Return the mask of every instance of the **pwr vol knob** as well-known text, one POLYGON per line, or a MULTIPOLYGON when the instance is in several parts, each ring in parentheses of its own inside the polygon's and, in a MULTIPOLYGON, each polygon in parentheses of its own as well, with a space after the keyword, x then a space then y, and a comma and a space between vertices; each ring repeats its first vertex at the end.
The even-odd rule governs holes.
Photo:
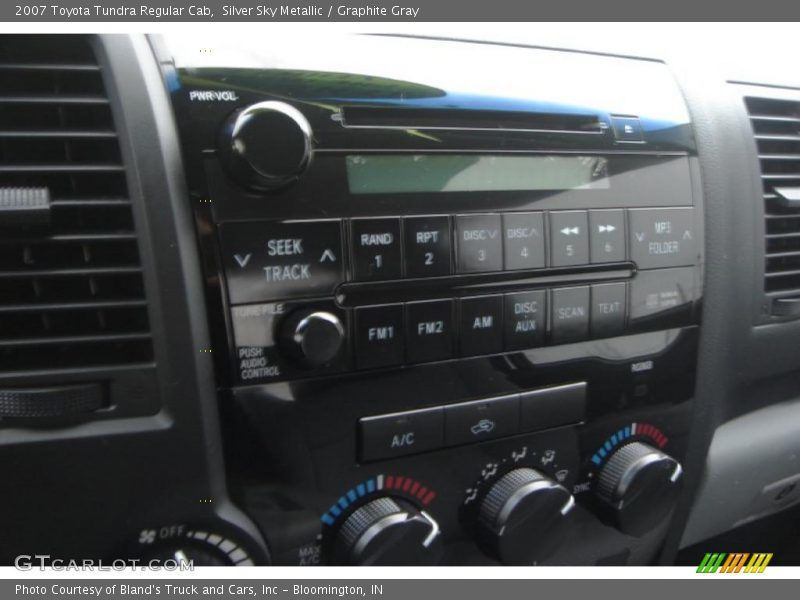
POLYGON ((287 103, 276 101, 266 101, 257 103, 237 111, 226 121, 220 133, 219 146, 220 157, 227 172, 243 186, 263 190, 270 190, 284 186, 297 180, 310 163, 312 155, 312 132, 310 124, 301 112, 287 103))

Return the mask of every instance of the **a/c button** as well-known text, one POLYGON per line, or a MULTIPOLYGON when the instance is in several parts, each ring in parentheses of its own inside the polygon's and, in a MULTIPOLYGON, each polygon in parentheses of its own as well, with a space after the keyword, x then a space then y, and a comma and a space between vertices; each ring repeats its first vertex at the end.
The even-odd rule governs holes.
POLYGON ((438 449, 443 446, 443 429, 444 419, 442 406, 426 409, 363 418, 359 421, 361 456, 361 461, 373 461, 438 449))

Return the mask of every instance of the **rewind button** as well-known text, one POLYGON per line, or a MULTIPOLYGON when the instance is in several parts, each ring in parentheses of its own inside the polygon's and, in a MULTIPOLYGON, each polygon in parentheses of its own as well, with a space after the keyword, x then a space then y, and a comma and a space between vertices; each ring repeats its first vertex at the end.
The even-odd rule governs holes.
POLYGON ((550 235, 551 266, 556 267, 588 264, 589 260, 589 248, 588 219, 586 211, 559 211, 550 213, 550 235))

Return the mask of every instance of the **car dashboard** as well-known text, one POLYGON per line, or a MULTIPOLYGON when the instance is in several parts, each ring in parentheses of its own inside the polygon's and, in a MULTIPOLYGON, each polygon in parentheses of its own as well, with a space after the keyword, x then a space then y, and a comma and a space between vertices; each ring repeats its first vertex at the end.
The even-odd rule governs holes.
POLYGON ((0 248, 0 453, 9 492, 0 496, 0 563, 11 565, 20 554, 130 561, 186 557, 198 565, 644 565, 688 562, 715 540, 774 540, 777 561, 799 564, 797 542, 780 545, 800 495, 798 455, 800 292, 800 83, 759 72, 695 65, 684 57, 548 41, 341 32, 315 44, 291 35, 225 35, 212 42, 188 35, 3 35, 0 39, 0 248))

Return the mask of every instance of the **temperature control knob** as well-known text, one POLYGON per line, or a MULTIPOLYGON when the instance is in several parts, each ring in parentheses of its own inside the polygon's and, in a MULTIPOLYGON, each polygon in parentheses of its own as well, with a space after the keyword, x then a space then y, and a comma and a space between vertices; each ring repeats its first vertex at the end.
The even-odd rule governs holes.
POLYGON ((245 186, 265 190, 281 187, 296 180, 309 165, 312 153, 312 133, 310 125, 301 112, 287 103, 275 101, 266 101, 251 105, 234 113, 226 122, 221 132, 219 146, 221 159, 232 176, 245 186))
POLYGON ((640 442, 632 442, 618 448, 608 459, 601 470, 595 491, 613 524, 625 533, 638 536, 658 525, 667 515, 673 507, 678 494, 682 478, 682 467, 676 460, 650 445, 640 442))
POLYGON ((351 565, 379 565, 388 566, 433 565, 437 563, 441 555, 441 538, 438 524, 426 513, 401 500, 387 497, 380 497, 359 508, 345 520, 338 532, 334 547, 335 563, 351 565))
POLYGON ((530 468, 518 468, 506 474, 495 482, 483 499, 478 516, 479 534, 479 543, 485 551, 505 564, 514 565, 530 565, 542 561, 558 547, 575 504, 574 498, 567 489, 538 471, 530 468))
POLYGON ((308 367, 320 367, 329 363, 338 356, 345 342, 345 331, 340 319, 331 312, 319 310, 300 310, 290 315, 282 325, 280 339, 282 350, 292 358, 308 367))

